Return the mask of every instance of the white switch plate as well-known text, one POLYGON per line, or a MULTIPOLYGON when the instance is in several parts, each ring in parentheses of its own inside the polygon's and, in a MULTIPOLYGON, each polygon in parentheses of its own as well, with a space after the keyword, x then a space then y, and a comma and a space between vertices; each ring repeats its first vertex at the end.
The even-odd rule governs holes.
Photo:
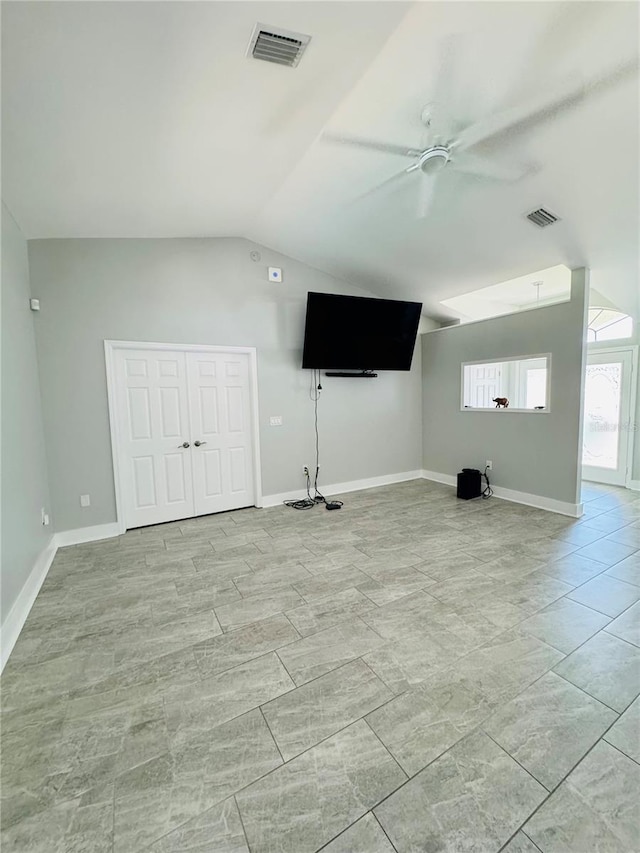
POLYGON ((278 282, 282 282, 282 272, 281 268, 270 267, 268 268, 269 280, 271 281, 278 282))
POLYGON ((273 426, 282 426, 283 421, 282 416, 271 416, 270 419, 270 425, 273 426))
POLYGON ((89 507, 90 505, 90 494, 80 495, 80 503, 81 507, 89 507))

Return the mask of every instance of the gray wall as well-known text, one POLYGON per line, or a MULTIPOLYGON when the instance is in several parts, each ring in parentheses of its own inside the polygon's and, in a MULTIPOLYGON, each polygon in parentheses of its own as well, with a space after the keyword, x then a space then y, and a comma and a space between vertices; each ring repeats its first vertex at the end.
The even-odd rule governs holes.
POLYGON ((2 292, 1 307, 2 355, 1 506, 1 619, 3 623, 42 551, 48 544, 52 528, 41 525, 41 508, 49 509, 49 500, 34 327, 34 316, 29 307, 30 290, 26 242, 8 210, 2 205, 2 292))
MULTIPOLYGON (((309 372, 300 370, 306 295, 308 290, 359 294, 357 289, 305 265, 242 239, 101 240, 47 240, 29 242, 32 290, 42 304, 37 329, 49 469, 57 531, 115 521, 115 508, 103 346, 104 338, 257 347, 258 356, 263 494, 268 495, 302 489, 301 465, 314 463, 313 407, 309 397, 309 372), (267 282, 267 265, 283 267, 283 284, 267 282), (269 427, 269 415, 283 415, 283 427, 269 427), (79 494, 90 493, 91 507, 84 509, 79 506, 79 494), (262 252, 258 264, 250 259, 252 249, 262 252)), ((374 380, 323 379, 324 390, 320 401, 321 481, 328 484, 421 468, 421 391, 420 352, 417 346, 411 373, 384 373, 374 380)))
POLYGON ((475 323, 460 325, 422 335, 423 393, 423 466, 426 470, 453 475, 463 467, 483 468, 487 459, 494 461, 493 481, 497 486, 570 503, 577 503, 579 480, 579 449, 581 445, 581 390, 583 382, 584 332, 586 293, 585 270, 575 270, 572 275, 572 297, 570 302, 475 323), (545 352, 552 352, 550 413, 544 414, 494 413, 460 410, 461 364, 466 361, 491 360, 545 352))

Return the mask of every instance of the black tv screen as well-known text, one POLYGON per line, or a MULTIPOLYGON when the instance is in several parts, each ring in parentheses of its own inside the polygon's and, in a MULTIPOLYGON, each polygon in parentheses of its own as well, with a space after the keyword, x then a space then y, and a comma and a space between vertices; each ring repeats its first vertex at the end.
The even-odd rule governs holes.
POLYGON ((420 303, 383 299, 336 295, 316 292, 308 292, 302 368, 340 370, 399 370, 406 371, 410 369, 422 306, 420 303))

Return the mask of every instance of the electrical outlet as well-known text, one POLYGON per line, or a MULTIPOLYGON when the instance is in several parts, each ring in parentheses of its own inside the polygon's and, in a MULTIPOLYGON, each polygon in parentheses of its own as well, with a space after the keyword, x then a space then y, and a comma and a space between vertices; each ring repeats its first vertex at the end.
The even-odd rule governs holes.
POLYGON ((303 474, 305 477, 310 475, 309 467, 306 465, 304 465, 302 469, 303 473, 303 474))
POLYGON ((493 466, 492 460, 486 460, 485 466, 486 470, 492 470, 493 466))
POLYGON ((46 512, 45 508, 43 506, 41 509, 41 522, 43 526, 48 526, 49 524, 49 516, 46 512))
POLYGON ((90 495, 86 494, 80 496, 80 505, 85 508, 90 506, 90 495))

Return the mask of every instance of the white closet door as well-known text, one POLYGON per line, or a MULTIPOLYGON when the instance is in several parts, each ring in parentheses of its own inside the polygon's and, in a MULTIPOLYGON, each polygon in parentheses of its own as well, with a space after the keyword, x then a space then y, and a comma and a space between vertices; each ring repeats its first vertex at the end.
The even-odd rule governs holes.
POLYGON ((186 353, 193 446, 192 450, 195 515, 201 515, 254 505, 255 500, 254 485, 249 357, 246 353, 186 353))
POLYGON ((127 350, 118 350, 116 359, 118 404, 119 466, 125 505, 125 523, 127 528, 143 526, 194 516, 194 505, 185 353, 179 351, 127 350))

